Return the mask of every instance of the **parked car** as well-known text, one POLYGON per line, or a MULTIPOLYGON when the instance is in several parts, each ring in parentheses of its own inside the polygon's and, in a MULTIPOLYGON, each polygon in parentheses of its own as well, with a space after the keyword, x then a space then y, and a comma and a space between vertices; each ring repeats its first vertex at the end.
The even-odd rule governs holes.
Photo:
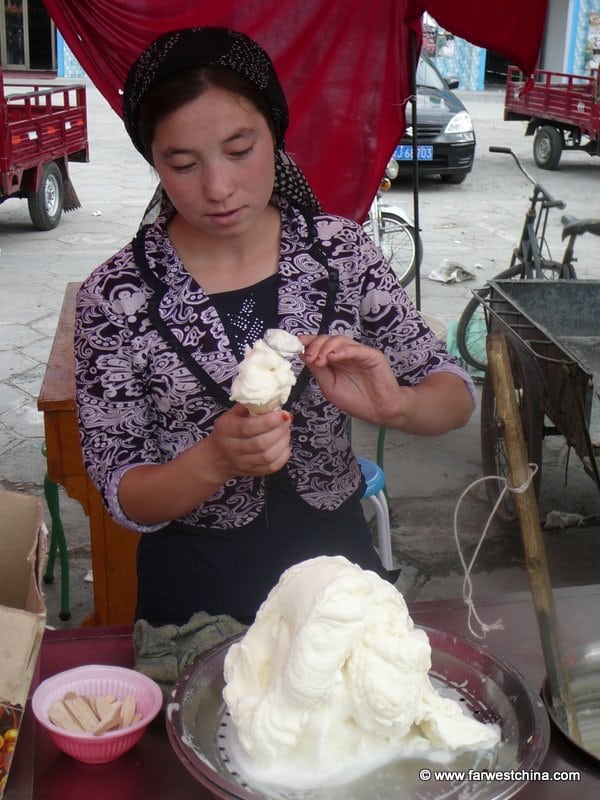
MULTIPOLYGON (((476 141, 472 120, 464 105, 452 91, 458 87, 459 81, 455 78, 444 79, 431 60, 422 52, 418 63, 416 79, 417 89, 417 151, 420 175, 440 175, 442 182, 457 184, 465 180, 473 165, 476 141)), ((406 128, 402 141, 395 149, 394 157, 399 163, 400 175, 412 174, 413 149, 412 107, 409 102, 406 106, 406 128)))

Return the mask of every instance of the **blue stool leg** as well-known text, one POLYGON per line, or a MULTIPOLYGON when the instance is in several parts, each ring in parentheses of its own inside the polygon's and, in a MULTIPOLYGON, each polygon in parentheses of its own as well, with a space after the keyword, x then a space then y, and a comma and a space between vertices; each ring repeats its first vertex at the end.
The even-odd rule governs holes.
MULTIPOLYGON (((375 509, 379 556, 383 566, 389 572, 394 570, 391 545, 391 531, 389 509, 385 488, 385 474, 381 465, 363 457, 358 457, 357 459, 366 484, 363 499, 370 500, 375 509)), ((380 432, 386 430, 381 427, 380 432)))
POLYGON ((379 555, 383 566, 389 571, 394 569, 391 544, 391 533, 388 503, 383 490, 382 490, 368 498, 372 503, 375 509, 377 525, 377 531, 379 555))
POLYGON ((59 617, 63 622, 71 618, 70 605, 70 579, 68 550, 64 530, 60 516, 58 486, 48 477, 47 472, 44 479, 44 493, 51 520, 51 533, 47 566, 44 576, 45 583, 52 583, 54 579, 54 567, 57 550, 60 556, 61 574, 61 597, 59 617))

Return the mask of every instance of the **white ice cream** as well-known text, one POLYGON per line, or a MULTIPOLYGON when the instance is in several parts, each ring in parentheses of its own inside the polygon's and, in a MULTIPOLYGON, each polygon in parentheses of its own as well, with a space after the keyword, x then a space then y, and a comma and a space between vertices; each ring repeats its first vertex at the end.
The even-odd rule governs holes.
POLYGON ((426 633, 414 627, 401 593, 373 572, 364 570, 340 556, 315 558, 288 568, 259 610, 256 620, 241 641, 232 645, 226 656, 224 697, 242 748, 241 765, 254 780, 303 788, 350 780, 394 759, 434 749, 450 752, 492 748, 499 740, 498 730, 464 714, 458 702, 438 695, 427 675, 431 666, 431 650, 426 633))
POLYGON ((260 413, 282 407, 287 400, 296 379, 289 362, 263 340, 259 338, 252 347, 246 347, 244 358, 238 367, 238 373, 233 382, 230 398, 246 406, 255 413, 260 413))
POLYGON ((264 336, 264 340, 268 345, 282 356, 287 357, 304 352, 304 346, 298 337, 283 330, 279 329, 266 329, 264 336))

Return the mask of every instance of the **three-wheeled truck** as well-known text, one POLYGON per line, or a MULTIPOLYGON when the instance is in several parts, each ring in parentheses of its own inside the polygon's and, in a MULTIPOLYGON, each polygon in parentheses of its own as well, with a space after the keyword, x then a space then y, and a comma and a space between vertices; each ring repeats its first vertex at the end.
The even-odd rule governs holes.
POLYGON ((4 76, 0 68, 0 203, 10 198, 26 198, 32 223, 38 230, 50 230, 58 225, 63 211, 68 211, 81 206, 69 176, 68 161, 85 162, 89 160, 87 126, 86 89, 84 85, 63 85, 50 88, 34 84, 4 83, 4 76))
POLYGON ((538 166, 545 169, 556 169, 563 151, 582 150, 591 155, 600 155, 600 84, 599 69, 593 69, 589 75, 584 75, 536 70, 532 81, 527 82, 526 77, 516 66, 509 66, 505 93, 504 120, 527 120, 526 135, 534 135, 533 154, 538 166))

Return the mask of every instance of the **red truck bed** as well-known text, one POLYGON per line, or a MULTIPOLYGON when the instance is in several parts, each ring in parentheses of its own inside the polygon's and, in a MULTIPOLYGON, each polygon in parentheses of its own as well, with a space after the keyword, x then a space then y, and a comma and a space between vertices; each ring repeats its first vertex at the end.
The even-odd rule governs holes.
POLYGON ((524 91, 525 77, 517 67, 511 66, 508 71, 506 87, 504 116, 506 120, 535 118, 542 125, 544 121, 558 123, 558 127, 565 129, 570 127, 578 129, 582 134, 594 139, 600 131, 600 91, 598 70, 593 70, 591 75, 587 76, 541 70, 536 70, 531 87, 524 91))
POLYGON ((32 223, 38 230, 49 230, 57 225, 63 213, 81 206, 69 175, 68 161, 88 161, 87 114, 86 87, 82 85, 60 85, 51 87, 32 84, 6 83, 0 67, 0 204, 11 198, 27 198, 32 223))
POLYGON ((0 168, 1 192, 11 194, 24 171, 34 166, 63 157, 71 161, 88 161, 86 99, 85 86, 77 85, 46 88, 30 85, 7 84, 0 89, 0 108, 2 128, 0 138, 0 168))

